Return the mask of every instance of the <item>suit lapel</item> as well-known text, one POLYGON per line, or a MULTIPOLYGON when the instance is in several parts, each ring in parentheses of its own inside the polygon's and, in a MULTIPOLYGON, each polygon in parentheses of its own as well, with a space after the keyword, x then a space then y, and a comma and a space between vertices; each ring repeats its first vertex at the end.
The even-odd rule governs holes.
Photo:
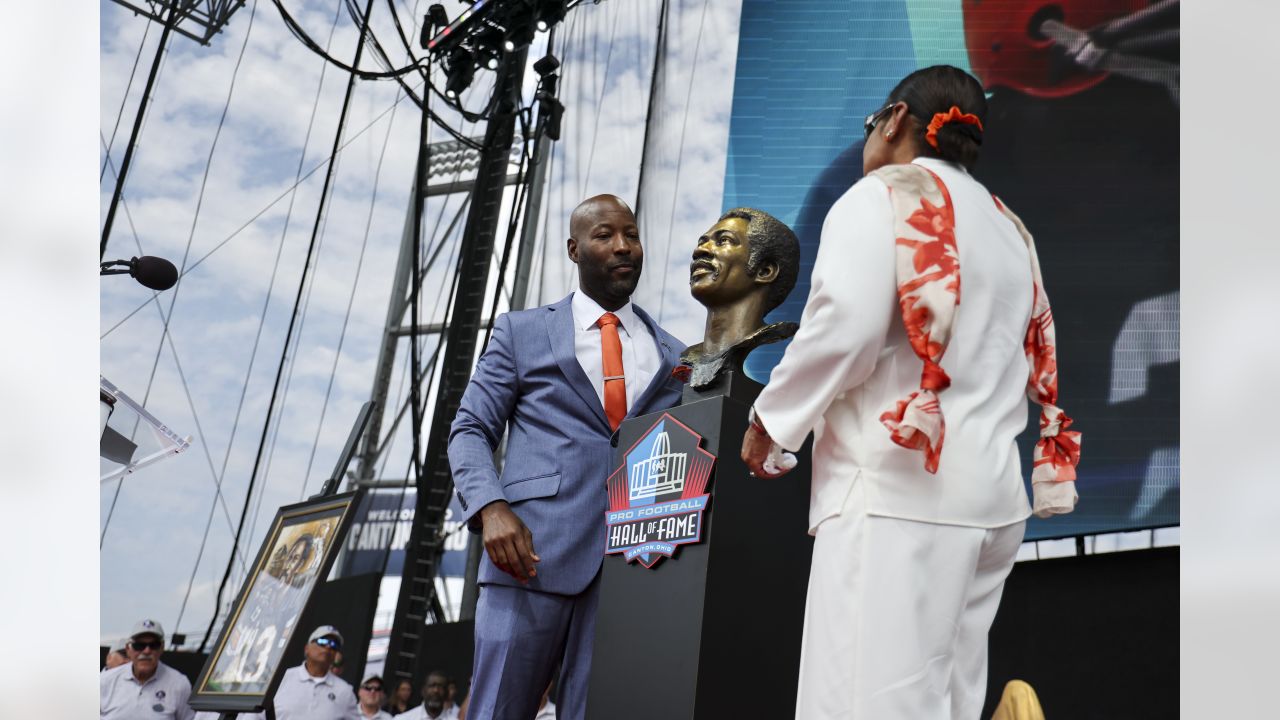
POLYGON ((575 345, 575 330, 570 296, 557 303, 548 307, 546 318, 551 347, 556 361, 570 386, 607 429, 609 425, 603 407, 589 379, 583 370, 576 356, 575 345))
POLYGON ((672 347, 655 321, 644 311, 640 307, 633 305, 636 316, 645 323, 658 347, 660 355, 660 367, 647 388, 642 392, 629 410, 627 417, 634 417, 644 414, 644 410, 670 378, 678 359, 677 351, 672 347))

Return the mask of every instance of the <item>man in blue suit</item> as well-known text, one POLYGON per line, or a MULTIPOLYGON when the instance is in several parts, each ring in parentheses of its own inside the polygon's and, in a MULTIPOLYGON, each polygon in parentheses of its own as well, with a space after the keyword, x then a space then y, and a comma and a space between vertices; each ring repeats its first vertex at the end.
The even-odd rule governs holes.
POLYGON ((609 194, 584 200, 571 214, 568 256, 578 266, 579 290, 552 305, 505 314, 496 319, 489 345, 479 361, 451 429, 448 455, 464 518, 472 530, 481 533, 490 562, 482 562, 476 621, 474 675, 467 716, 472 720, 530 720, 557 664, 562 664, 557 709, 561 720, 584 718, 601 566, 605 547, 606 480, 612 468, 612 436, 622 419, 669 408, 678 402, 683 386, 671 376, 684 346, 630 300, 642 270, 643 250, 634 214, 622 200, 609 194), (492 455, 509 428, 505 466, 499 475, 492 455))

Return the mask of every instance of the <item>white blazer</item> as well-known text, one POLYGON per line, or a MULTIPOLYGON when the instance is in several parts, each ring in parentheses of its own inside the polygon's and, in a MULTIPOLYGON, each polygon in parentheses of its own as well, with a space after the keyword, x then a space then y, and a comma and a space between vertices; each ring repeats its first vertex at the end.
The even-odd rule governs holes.
POLYGON ((754 406, 758 416, 778 445, 793 451, 814 431, 810 533, 826 518, 838 515, 855 482, 864 482, 869 515, 990 529, 1025 520, 1031 512, 1021 474, 1016 436, 1026 428, 1029 413, 1026 392, 1029 371, 1023 344, 1032 308, 1033 289, 1028 250, 1017 230, 993 203, 990 193, 960 166, 928 157, 914 160, 937 174, 949 190, 954 207, 962 289, 951 340, 941 362, 953 385, 938 394, 946 426, 938 474, 924 471, 924 453, 894 445, 879 416, 920 387, 922 364, 907 342, 896 295, 894 218, 886 184, 874 176, 861 179, 836 202, 825 219, 808 297, 799 330, 754 406))

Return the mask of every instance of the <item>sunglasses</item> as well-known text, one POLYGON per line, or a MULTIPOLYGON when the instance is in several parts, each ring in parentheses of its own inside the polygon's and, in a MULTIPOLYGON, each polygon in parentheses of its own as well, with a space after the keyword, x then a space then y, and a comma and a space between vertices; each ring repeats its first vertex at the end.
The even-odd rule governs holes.
POLYGON ((883 116, 894 108, 897 103, 894 102, 867 116, 864 121, 864 127, 865 135, 868 139, 874 130, 876 125, 883 116))
POLYGON ((377 693, 383 692, 383 688, 381 685, 371 684, 367 684, 361 686, 363 690, 372 692, 377 693))
POLYGON ((314 641, 318 646, 331 649, 338 650, 341 648, 341 644, 338 640, 326 637, 320 637, 314 641))
POLYGON ((162 649, 163 645, 161 641, 153 641, 147 642, 137 641, 132 641, 130 645, 135 652, 142 652, 148 649, 154 650, 158 650, 162 649))

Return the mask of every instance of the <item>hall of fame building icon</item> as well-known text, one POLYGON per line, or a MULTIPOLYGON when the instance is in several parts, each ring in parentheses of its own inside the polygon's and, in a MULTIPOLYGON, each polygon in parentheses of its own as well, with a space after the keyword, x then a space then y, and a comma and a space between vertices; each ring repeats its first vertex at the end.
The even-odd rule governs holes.
POLYGON ((628 562, 637 560, 650 569, 663 557, 672 557, 680 545, 698 542, 701 538, 703 514, 710 496, 705 493, 716 457, 701 447, 701 436, 665 412, 625 454, 623 462, 608 479, 609 508, 606 513, 607 541, 605 554, 622 554, 628 562))

